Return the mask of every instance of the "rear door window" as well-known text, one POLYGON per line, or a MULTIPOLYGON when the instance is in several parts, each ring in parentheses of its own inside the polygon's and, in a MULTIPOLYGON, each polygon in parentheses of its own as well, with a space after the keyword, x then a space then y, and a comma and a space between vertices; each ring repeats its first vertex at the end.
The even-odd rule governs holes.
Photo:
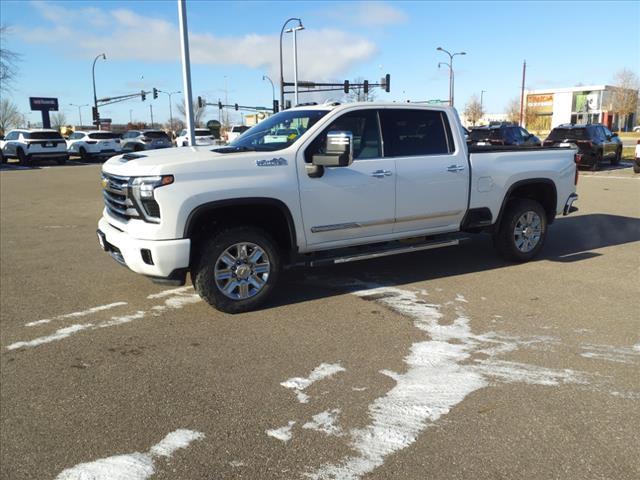
POLYGON ((145 132, 143 136, 154 139, 168 139, 168 137, 165 132, 159 131, 154 131, 150 132, 145 132))
POLYGON ((419 156, 449 154, 454 150, 450 128, 444 112, 434 110, 384 109, 380 111, 384 145, 384 157, 419 156))
POLYGON ((98 139, 102 140, 113 139, 118 138, 118 135, 110 132, 95 132, 97 133, 92 133, 87 136, 92 139, 98 139))

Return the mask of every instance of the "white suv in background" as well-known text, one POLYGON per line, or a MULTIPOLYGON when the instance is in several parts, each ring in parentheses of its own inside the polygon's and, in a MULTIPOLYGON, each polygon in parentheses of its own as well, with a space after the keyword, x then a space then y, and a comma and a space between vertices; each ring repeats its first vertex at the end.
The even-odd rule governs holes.
POLYGON ((226 134, 226 139, 228 143, 230 143, 237 138, 243 133, 249 129, 250 127, 243 125, 234 125, 229 128, 229 129, 226 134))
MULTIPOLYGON (((213 145, 216 143, 213 135, 210 130, 206 129, 195 129, 195 140, 196 146, 200 146, 213 145)), ((183 129, 176 138, 175 142, 177 147, 188 146, 188 131, 185 129, 183 129)))
POLYGON ((119 135, 108 131, 76 131, 70 135, 67 141, 67 149, 69 154, 75 154, 80 156, 83 160, 87 160, 92 157, 106 157, 106 158, 122 152, 119 135))
POLYGON ((16 129, 8 132, 3 140, 2 151, 2 161, 5 162, 10 158, 17 158, 21 165, 29 165, 34 161, 44 159, 51 159, 57 161, 58 164, 64 164, 68 159, 67 147, 64 139, 59 131, 51 129, 16 129))

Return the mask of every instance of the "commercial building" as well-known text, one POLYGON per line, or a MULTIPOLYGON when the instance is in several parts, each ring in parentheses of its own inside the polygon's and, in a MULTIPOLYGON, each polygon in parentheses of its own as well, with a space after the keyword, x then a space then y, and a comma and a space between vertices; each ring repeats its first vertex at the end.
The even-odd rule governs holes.
POLYGON ((525 125, 527 129, 542 130, 549 130, 560 124, 571 123, 602 123, 612 130, 631 130, 637 121, 638 97, 638 90, 625 90, 627 97, 633 104, 629 110, 633 113, 625 114, 616 113, 619 109, 619 94, 617 87, 606 85, 594 85, 555 89, 526 91, 526 108, 525 125))

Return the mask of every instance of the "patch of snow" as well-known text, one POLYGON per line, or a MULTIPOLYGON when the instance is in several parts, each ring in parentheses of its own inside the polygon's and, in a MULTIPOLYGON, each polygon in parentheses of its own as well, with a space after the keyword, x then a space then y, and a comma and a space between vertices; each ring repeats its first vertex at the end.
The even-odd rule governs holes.
POLYGON ((311 421, 306 423, 301 427, 304 429, 309 429, 325 433, 327 435, 339 436, 343 435, 342 429, 336 425, 337 418, 340 413, 340 409, 331 409, 333 410, 324 411, 313 416, 311 421))
POLYGON ((160 442, 153 446, 147 453, 134 452, 130 454, 118 455, 86 463, 82 463, 66 470, 57 475, 56 480, 145 480, 151 477, 155 472, 154 459, 158 457, 168 458, 176 451, 187 447, 191 442, 204 438, 202 433, 184 429, 180 429, 170 433, 160 442))
POLYGON ((300 403, 308 403, 309 397, 303 391, 315 382, 334 375, 345 370, 339 363, 332 364, 326 363, 322 363, 312 371, 308 377, 295 377, 280 383, 283 387, 294 390, 300 403))
POLYGON ((278 428, 279 429, 266 430, 266 434, 283 442, 289 441, 292 437, 291 431, 293 426, 297 422, 293 421, 288 421, 288 425, 278 428))

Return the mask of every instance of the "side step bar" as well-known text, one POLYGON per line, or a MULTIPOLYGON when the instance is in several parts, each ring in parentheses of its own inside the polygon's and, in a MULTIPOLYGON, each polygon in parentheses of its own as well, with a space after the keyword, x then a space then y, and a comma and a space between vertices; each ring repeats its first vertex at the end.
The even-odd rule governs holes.
POLYGON ((354 251, 348 252, 343 250, 344 254, 338 256, 318 258, 305 262, 306 265, 312 267, 346 263, 383 257, 400 254, 453 246, 458 245, 469 238, 467 237, 459 238, 447 238, 434 240, 413 244, 408 244, 394 241, 392 246, 386 245, 360 252, 354 251))

